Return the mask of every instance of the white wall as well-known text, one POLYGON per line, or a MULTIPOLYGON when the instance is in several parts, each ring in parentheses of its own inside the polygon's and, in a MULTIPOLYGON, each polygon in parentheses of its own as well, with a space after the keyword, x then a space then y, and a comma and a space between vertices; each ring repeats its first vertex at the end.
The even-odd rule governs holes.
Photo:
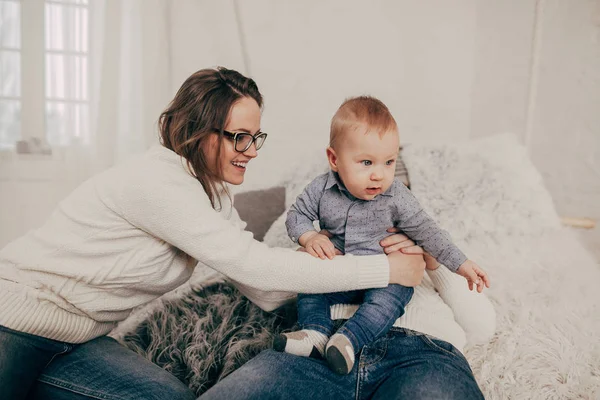
POLYGON ((543 2, 537 55, 539 66, 536 71, 536 82, 531 111, 532 126, 529 133, 528 142, 532 158, 545 177, 546 184, 552 193, 560 212, 566 215, 586 215, 600 221, 600 0, 561 1, 549 0, 543 2))
POLYGON ((281 2, 274 0, 222 3, 214 17, 219 24, 206 24, 205 2, 185 1, 172 8, 171 20, 175 21, 173 35, 174 90, 190 73, 204 66, 221 64, 238 68, 255 78, 266 99, 263 129, 270 133, 269 142, 247 174, 246 188, 274 185, 293 168, 297 160, 312 152, 323 152, 327 142, 329 121, 339 104, 348 96, 368 93, 381 98, 390 108, 399 122, 403 142, 425 139, 461 139, 508 131, 524 136, 527 107, 535 1, 493 2, 470 0, 416 2, 412 1, 331 1, 281 2), (211 32, 219 38, 217 42, 202 39, 211 32), (240 22, 236 28, 235 14, 237 10, 240 22), (190 58, 190 48, 197 49, 190 58), (202 23, 193 24, 198 17, 202 23), (294 157, 289 156, 293 147, 294 157))
MULTIPOLYGON (((268 144, 247 174, 246 189, 277 185, 308 153, 323 152, 327 142, 329 121, 337 106, 348 96, 367 93, 377 96, 387 103, 398 121, 404 143, 421 140, 456 140, 505 132, 517 133, 528 145, 533 159, 546 178, 561 213, 576 216, 600 217, 600 0, 522 0, 490 1, 483 0, 379 1, 366 2, 355 0, 284 2, 275 0, 233 1, 176 0, 171 2, 164 18, 170 26, 169 76, 164 77, 174 94, 185 78, 200 68, 221 65, 237 69, 255 78, 266 100, 262 129, 270 134, 268 144)), ((24 231, 38 225, 70 187, 68 183, 51 185, 18 179, 4 180, 0 173, 0 246, 24 231)))

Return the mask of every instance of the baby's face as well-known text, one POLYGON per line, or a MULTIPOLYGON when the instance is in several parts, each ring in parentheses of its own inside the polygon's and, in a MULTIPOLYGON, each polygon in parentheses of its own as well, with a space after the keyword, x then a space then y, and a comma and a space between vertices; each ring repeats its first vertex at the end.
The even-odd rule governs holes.
POLYGON ((389 189, 394 178, 396 160, 399 150, 399 136, 397 131, 393 130, 387 132, 382 136, 375 132, 353 132, 345 134, 335 149, 336 159, 331 165, 332 169, 337 172, 347 189, 354 197, 364 200, 372 200, 389 189))

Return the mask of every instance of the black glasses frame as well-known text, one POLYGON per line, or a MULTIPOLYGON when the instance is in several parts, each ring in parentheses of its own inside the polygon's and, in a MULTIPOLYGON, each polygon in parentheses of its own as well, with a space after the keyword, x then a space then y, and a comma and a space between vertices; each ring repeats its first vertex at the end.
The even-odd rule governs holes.
POLYGON ((248 150, 254 142, 256 145, 256 150, 258 150, 263 146, 266 139, 268 135, 264 132, 259 132, 254 135, 244 132, 236 132, 236 133, 223 130, 223 134, 230 139, 234 140, 234 149, 238 152, 242 153, 248 150), (244 137, 252 137, 249 143, 242 149, 239 148, 241 142, 240 138, 244 137), (262 139, 262 141, 258 141, 262 139))

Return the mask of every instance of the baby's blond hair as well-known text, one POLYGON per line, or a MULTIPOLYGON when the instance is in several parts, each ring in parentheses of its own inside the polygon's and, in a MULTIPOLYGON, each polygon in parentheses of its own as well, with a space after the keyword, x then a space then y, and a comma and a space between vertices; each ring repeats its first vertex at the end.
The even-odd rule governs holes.
POLYGON ((343 135, 349 132, 361 132, 366 134, 368 132, 377 132, 381 137, 386 133, 392 131, 397 131, 397 124, 386 105, 376 98, 369 96, 359 96, 345 100, 332 118, 330 132, 330 145, 333 149, 343 135))

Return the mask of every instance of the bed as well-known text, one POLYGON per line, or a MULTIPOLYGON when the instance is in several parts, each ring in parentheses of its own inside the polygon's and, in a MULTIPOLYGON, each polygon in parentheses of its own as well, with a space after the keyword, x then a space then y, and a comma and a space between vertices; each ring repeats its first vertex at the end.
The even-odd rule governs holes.
MULTIPOLYGON (((572 231, 563 227, 539 173, 532 164, 524 148, 513 135, 499 135, 460 143, 412 143, 404 147, 403 156, 409 172, 413 192, 428 212, 436 218, 468 256, 485 268, 494 283, 487 293, 496 308, 498 329, 489 343, 467 346, 465 354, 487 399, 596 399, 600 397, 600 265, 579 242, 572 231)), ((203 268, 195 272, 189 283, 133 314, 112 333, 123 344, 173 373, 199 395, 266 347, 270 347, 274 335, 295 325, 295 311, 292 305, 268 314, 253 305, 228 283, 203 268)), ((294 247, 284 231, 285 210, 310 180, 326 169, 326 162, 320 153, 284 181, 280 187, 237 195, 235 201, 240 214, 257 238, 271 246, 294 247), (265 212, 255 213, 258 204, 265 212)))

